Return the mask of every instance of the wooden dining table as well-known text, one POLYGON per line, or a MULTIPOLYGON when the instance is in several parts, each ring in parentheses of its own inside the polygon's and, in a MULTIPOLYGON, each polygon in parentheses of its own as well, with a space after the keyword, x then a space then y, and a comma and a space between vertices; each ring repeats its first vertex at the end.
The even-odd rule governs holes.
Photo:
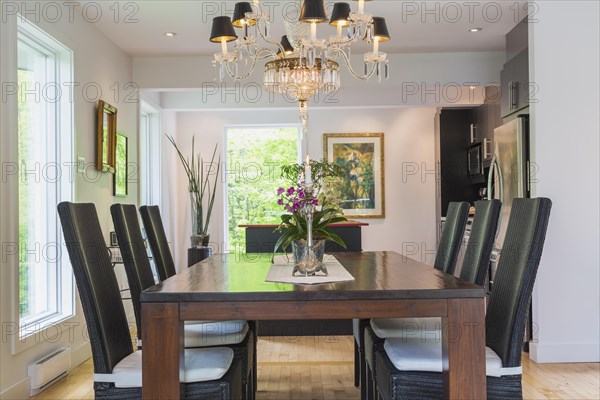
POLYGON ((251 320, 384 318, 389 317, 442 317, 443 370, 445 397, 449 399, 486 399, 485 352, 484 289, 397 253, 396 252, 333 253, 336 258, 353 277, 354 281, 314 285, 302 285, 266 282, 265 278, 271 264, 271 254, 217 254, 144 291, 141 296, 143 333, 143 399, 180 399, 183 393, 179 377, 184 355, 183 336, 183 322, 189 320, 227 320, 236 319, 251 320))

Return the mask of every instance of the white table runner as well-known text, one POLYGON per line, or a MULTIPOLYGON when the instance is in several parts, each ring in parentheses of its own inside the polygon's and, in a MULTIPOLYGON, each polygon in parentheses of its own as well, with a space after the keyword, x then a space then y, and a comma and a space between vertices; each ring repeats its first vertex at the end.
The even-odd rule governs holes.
POLYGON ((342 265, 334 256, 326 254, 324 257, 324 263, 328 272, 328 276, 321 275, 321 273, 313 276, 292 276, 292 273, 294 265, 292 256, 288 259, 285 255, 279 255, 274 257, 274 264, 272 264, 265 279, 268 282, 273 282, 297 284, 309 284, 307 285, 351 281, 355 279, 342 265))

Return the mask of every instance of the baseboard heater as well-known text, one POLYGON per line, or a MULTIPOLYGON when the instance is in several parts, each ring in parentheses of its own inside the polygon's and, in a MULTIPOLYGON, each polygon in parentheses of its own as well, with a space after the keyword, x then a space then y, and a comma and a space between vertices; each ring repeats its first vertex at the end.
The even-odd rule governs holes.
POLYGON ((30 378, 30 395, 34 396, 38 394, 53 385, 68 374, 71 367, 71 351, 70 347, 64 347, 48 355, 34 363, 28 366, 28 375, 30 378))

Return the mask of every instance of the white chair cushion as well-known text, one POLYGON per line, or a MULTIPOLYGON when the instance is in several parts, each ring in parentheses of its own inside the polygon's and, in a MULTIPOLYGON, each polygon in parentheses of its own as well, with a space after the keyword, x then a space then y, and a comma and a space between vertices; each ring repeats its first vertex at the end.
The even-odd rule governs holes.
POLYGON ((203 322, 192 324, 184 324, 184 333, 185 337, 184 342, 186 348, 208 347, 215 346, 222 346, 242 343, 249 329, 247 322, 240 320, 232 320, 228 321, 219 321, 203 322))
POLYGON ((442 322, 440 317, 432 317, 430 318, 387 318, 371 319, 370 324, 375 334, 380 338, 405 338, 416 337, 421 338, 432 337, 441 341, 442 322))
MULTIPOLYGON (((384 348, 393 365, 401 371, 442 372, 442 340, 425 339, 410 337, 408 338, 395 338, 385 339, 384 348)), ((518 375, 522 374, 522 367, 507 368, 503 368, 501 358, 491 349, 486 346, 486 375, 496 377, 508 375, 518 375)))
MULTIPOLYGON (((234 355, 232 349, 225 347, 211 347, 213 348, 195 349, 185 349, 185 368, 182 379, 186 383, 202 382, 206 381, 217 380, 223 377, 228 370, 232 362, 234 355)), ((138 387, 142 387, 142 351, 139 350, 122 359, 113 369, 113 374, 94 374, 94 382, 113 382, 117 388, 138 387)))

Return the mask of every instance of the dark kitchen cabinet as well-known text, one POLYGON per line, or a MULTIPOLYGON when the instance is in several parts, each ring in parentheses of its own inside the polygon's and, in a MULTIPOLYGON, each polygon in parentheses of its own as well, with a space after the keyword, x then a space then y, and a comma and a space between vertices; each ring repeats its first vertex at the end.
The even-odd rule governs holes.
POLYGON ((493 142, 494 134, 494 129, 502 125, 500 98, 500 88, 496 86, 487 86, 485 93, 485 102, 480 107, 476 108, 474 117, 476 129, 476 141, 481 143, 482 153, 482 157, 485 168, 490 161, 494 152, 493 142))
POLYGON ((506 63, 501 73, 501 88, 502 92, 501 103, 501 109, 502 117, 509 115, 522 109, 529 105, 529 94, 530 90, 529 75, 528 48, 518 54, 506 63))
POLYGON ((476 183, 483 182, 483 175, 474 176, 469 173, 470 165, 469 154, 477 144, 476 109, 445 109, 440 112, 440 165, 441 177, 440 182, 441 204, 441 216, 445 216, 449 202, 458 201, 467 201, 472 204, 480 198, 478 192, 479 188, 476 183), (474 127, 474 143, 471 142, 472 127, 474 127))
POLYGON ((510 31, 506 35, 506 62, 501 72, 501 116, 504 117, 519 111, 528 106, 530 102, 530 93, 535 93, 535 86, 529 82, 528 30, 529 24, 527 16, 510 31))

